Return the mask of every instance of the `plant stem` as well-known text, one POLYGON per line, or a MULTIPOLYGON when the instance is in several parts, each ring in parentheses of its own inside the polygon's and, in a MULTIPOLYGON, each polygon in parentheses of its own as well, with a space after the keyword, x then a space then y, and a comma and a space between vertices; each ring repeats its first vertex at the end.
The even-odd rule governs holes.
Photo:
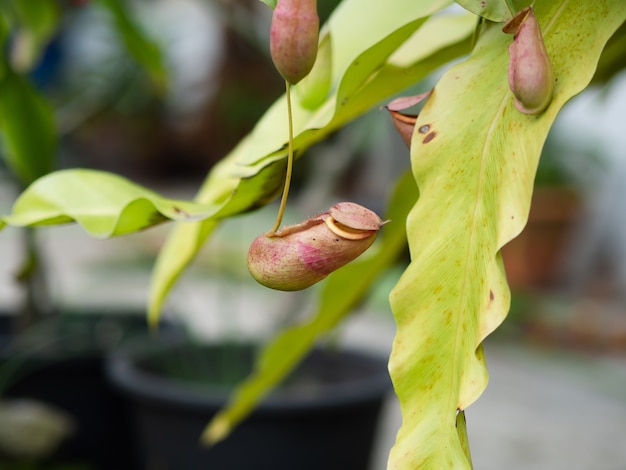
POLYGON ((35 231, 32 227, 28 227, 22 230, 23 235, 24 251, 25 258, 16 277, 22 285, 24 289, 25 295, 20 314, 16 318, 15 330, 19 332, 35 324, 50 312, 50 300, 44 270, 42 264, 42 259, 35 231))
POLYGON ((288 118, 288 146, 287 167, 283 192, 279 209, 275 223, 273 227, 268 234, 271 236, 280 228, 285 209, 292 176, 294 155, 293 154, 293 121, 290 91, 290 84, 287 80, 285 81, 286 87, 287 110, 288 118))

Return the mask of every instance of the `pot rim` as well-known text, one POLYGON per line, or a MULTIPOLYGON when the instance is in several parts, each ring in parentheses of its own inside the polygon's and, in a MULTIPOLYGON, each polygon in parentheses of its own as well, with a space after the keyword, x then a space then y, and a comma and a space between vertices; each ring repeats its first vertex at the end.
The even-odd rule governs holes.
MULTIPOLYGON (((387 369, 387 358, 351 349, 338 351, 341 358, 347 366, 350 362, 364 364, 372 369, 372 374, 338 382, 319 384, 309 391, 305 385, 290 386, 272 391, 255 408, 254 414, 274 413, 292 413, 299 410, 310 412, 318 410, 362 405, 371 402, 378 402, 393 390, 387 369)), ((119 350, 109 355, 106 364, 106 371, 109 379, 117 389, 139 401, 147 400, 161 404, 198 410, 216 409, 224 406, 234 389, 226 386, 213 386, 205 384, 193 388, 181 381, 176 381, 141 368, 139 361, 149 355, 150 351, 140 347, 119 350)))

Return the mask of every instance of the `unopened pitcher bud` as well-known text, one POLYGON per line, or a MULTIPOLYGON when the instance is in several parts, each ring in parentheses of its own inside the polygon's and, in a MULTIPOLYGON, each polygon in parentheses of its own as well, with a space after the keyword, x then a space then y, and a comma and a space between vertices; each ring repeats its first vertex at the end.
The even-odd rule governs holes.
POLYGON ((509 86, 515 97, 515 106, 523 114, 537 114, 543 111, 550 103, 553 95, 554 79, 551 64, 544 43, 540 27, 532 7, 527 7, 519 12, 504 26, 503 31, 515 35, 513 42, 509 48, 510 59, 508 73, 509 86))
POLYGON ((253 277, 260 283, 273 289, 289 291, 304 289, 324 279, 327 275, 356 258, 372 245, 380 229, 386 222, 381 220, 375 213, 357 204, 349 202, 342 202, 332 207, 327 211, 296 225, 288 226, 273 234, 265 234, 256 238, 250 247, 248 255, 248 268, 253 277))
POLYGON ((279 0, 273 14, 270 35, 270 50, 272 59, 279 73, 291 84, 296 84, 310 72, 315 62, 318 48, 319 18, 317 12, 316 0, 279 0))

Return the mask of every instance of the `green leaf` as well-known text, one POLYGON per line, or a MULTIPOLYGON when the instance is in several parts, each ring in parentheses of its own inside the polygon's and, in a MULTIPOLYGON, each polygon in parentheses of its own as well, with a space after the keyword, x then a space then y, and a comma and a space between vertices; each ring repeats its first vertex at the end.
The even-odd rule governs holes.
POLYGON ((228 406, 219 412, 205 430, 202 439, 205 443, 211 445, 224 438, 263 398, 278 383, 300 362, 313 346, 318 338, 333 329, 367 294, 374 280, 396 262, 399 256, 406 247, 406 234, 403 222, 417 197, 417 190, 412 176, 408 173, 398 182, 386 217, 392 221, 385 226, 375 252, 369 256, 365 255, 330 275, 323 287, 319 306, 311 321, 285 330, 266 345, 259 358, 254 372, 234 393, 228 406))
POLYGON ((609 40, 601 55, 595 74, 592 81, 593 84, 604 84, 608 82, 615 76, 626 68, 626 23, 623 23, 614 35, 609 40))
MULTIPOLYGON (((243 179, 236 189, 240 197, 234 199, 244 205, 232 203, 223 205, 214 211, 210 220, 177 225, 170 234, 160 252, 153 270, 150 289, 151 293, 148 308, 148 322, 152 328, 157 326, 162 305, 168 293, 184 269, 193 259, 200 248, 216 227, 220 218, 254 209, 272 199, 280 192, 283 182, 285 167, 285 161, 279 161, 263 169, 255 179, 243 179), (257 201, 249 195, 256 195, 257 201)), ((224 178, 221 182, 227 182, 228 178, 224 178)), ((217 180, 215 186, 220 187, 217 180)))
MULTIPOLYGON (((381 93, 381 89, 371 88, 379 93, 361 93, 361 89, 372 81, 377 82, 379 71, 386 66, 390 56, 424 24, 431 14, 449 5, 448 0, 432 0, 420 2, 398 0, 392 11, 382 2, 371 0, 343 1, 336 9, 321 33, 322 38, 330 36, 332 73, 331 92, 326 101, 313 111, 294 102, 294 148, 298 150, 306 148, 374 106, 394 92, 398 92, 421 79, 424 75, 410 74, 403 68, 394 69, 395 73, 384 76, 387 88, 381 93), (367 29, 367 36, 361 33, 367 29)), ((287 129, 286 99, 283 95, 266 113, 249 135, 221 162, 232 173, 244 176, 254 176, 263 166, 286 156, 287 129)), ((432 56, 443 46, 439 43, 432 46, 425 44, 416 53, 416 62, 423 58, 425 49, 432 56)), ((431 18, 445 28, 450 27, 446 23, 448 16, 431 18)), ((453 39, 445 45, 450 45, 460 42, 454 34, 453 39)), ((473 31, 473 22, 471 27, 465 30, 467 39, 473 31)), ((459 55, 467 51, 467 46, 459 49, 459 55)), ((210 187, 213 181, 207 180, 205 187, 210 187)), ((295 94, 307 93, 301 89, 295 94)))
POLYGON ((49 0, 36 0, 22 1, 18 0, 11 3, 15 9, 18 25, 12 51, 12 64, 18 71, 28 71, 38 62, 44 49, 57 29, 60 17, 59 6, 57 2, 49 0))
POLYGON ((389 459, 388 469, 453 469, 472 468, 465 441, 457 426, 457 411, 463 410, 479 397, 488 382, 481 341, 505 319, 511 301, 499 249, 522 231, 527 219, 535 174, 543 143, 558 112, 565 103, 589 84, 604 44, 626 18, 626 3, 620 0, 593 2, 574 0, 559 2, 545 0, 535 2, 535 9, 552 63, 556 80, 553 101, 543 114, 535 116, 522 115, 515 109, 507 81, 508 47, 513 37, 501 33, 501 25, 485 24, 472 56, 466 61, 450 69, 439 82, 419 115, 412 143, 412 167, 420 192, 420 199, 409 215, 407 229, 412 262, 393 290, 390 298, 398 329, 390 359, 390 371, 401 406, 403 421, 389 459))
POLYGON ((116 29, 128 51, 138 64, 143 67, 150 77, 157 91, 163 93, 167 88, 168 76, 167 71, 160 48, 143 30, 133 17, 127 7, 127 2, 119 0, 97 0, 101 5, 109 11, 116 29))
POLYGON ((52 109, 47 102, 31 85, 25 78, 6 68, 3 76, 0 80, 0 130, 2 137, 4 158, 11 171, 20 179, 23 184, 27 184, 53 170, 57 148, 57 137, 52 109))
POLYGON ((509 20, 519 11, 534 2, 530 0, 456 0, 457 3, 469 11, 483 18, 496 22, 504 22, 509 20))
POLYGON ((65 170, 53 173, 37 180, 18 198, 14 205, 12 214, 4 218, 4 222, 16 226, 44 226, 75 222, 79 223, 87 232, 96 237, 111 237, 135 232, 167 220, 192 220, 213 214, 219 207, 165 198, 122 177, 104 172, 92 170, 65 170))
POLYGON ((468 461, 471 461, 471 456, 468 437, 465 413, 463 410, 460 410, 456 417, 456 424, 457 432, 462 449, 468 461))
MULTIPOLYGON (((9 37, 10 28, 9 25, 8 20, 4 14, 0 14, 0 44, 4 50, 6 46, 7 40, 9 37)), ((1 65, 4 69, 4 64, 1 65)), ((3 74, 3 69, 1 71, 3 74)))
POLYGON ((275 8, 278 0, 260 0, 261 2, 266 4, 268 6, 273 9, 275 8))
POLYGON ((317 108, 326 101, 332 85, 332 55, 331 36, 327 33, 320 38, 316 61, 311 71, 300 81, 299 85, 293 88, 297 99, 300 105, 304 108, 309 110, 313 110, 317 108))
MULTIPOLYGON (((426 18, 430 13, 446 6, 449 2, 417 2, 402 0, 391 11, 382 1, 343 1, 325 27, 322 39, 328 35, 327 46, 332 47, 333 78, 330 93, 326 101, 313 111, 295 101, 295 149, 300 152, 313 143, 318 141, 385 99, 421 79, 448 61, 469 51, 469 42, 475 26, 474 15, 443 15, 426 18), (422 29, 436 34, 433 40, 423 40, 422 29), (387 18, 384 26, 391 29, 391 33, 381 27, 378 20, 381 16, 387 18), (369 31, 365 39, 362 33, 363 29, 369 31), (412 47, 402 47, 408 41, 412 47)), ((202 202, 227 201, 224 208, 234 215, 238 208, 269 202, 274 191, 240 191, 239 186, 249 181, 267 178, 267 167, 284 161, 286 154, 287 126, 286 104, 284 96, 270 108, 250 134, 226 157, 216 165, 207 178, 196 199, 202 202)), ((153 275, 149 311, 153 322, 157 321, 161 306, 169 290, 206 240, 212 230, 186 224, 175 228, 167 240, 167 249, 161 251, 153 275)), ((213 221, 204 221, 197 224, 213 226, 213 221)), ((265 182, 261 187, 268 188, 265 182)))

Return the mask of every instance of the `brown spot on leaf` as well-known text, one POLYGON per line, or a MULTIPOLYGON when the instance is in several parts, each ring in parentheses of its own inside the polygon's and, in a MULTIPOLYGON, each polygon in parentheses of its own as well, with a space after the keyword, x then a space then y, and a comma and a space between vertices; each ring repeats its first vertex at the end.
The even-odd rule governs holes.
POLYGON ((430 132, 430 133, 426 135, 422 142, 425 144, 431 141, 435 138, 436 134, 436 132, 430 132))
POLYGON ((493 301, 495 297, 494 294, 494 293, 491 289, 489 293, 490 297, 490 301, 493 301))
POLYGON ((189 215, 187 212, 179 208, 180 207, 173 206, 172 208, 175 213, 179 215, 184 215, 182 216, 188 217, 189 215))
POLYGON ((428 124, 424 124, 426 125, 422 125, 418 130, 419 133, 424 134, 428 133, 430 129, 430 125, 428 124))

